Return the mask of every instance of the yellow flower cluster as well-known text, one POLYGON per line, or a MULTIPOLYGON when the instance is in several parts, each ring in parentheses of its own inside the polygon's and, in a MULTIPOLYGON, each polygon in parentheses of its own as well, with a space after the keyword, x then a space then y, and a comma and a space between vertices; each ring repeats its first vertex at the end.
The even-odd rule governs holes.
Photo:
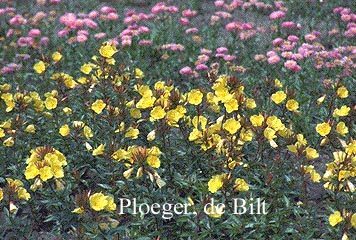
POLYGON ((344 151, 338 151, 333 153, 334 161, 326 164, 327 168, 323 178, 325 182, 324 187, 333 191, 342 191, 354 193, 356 190, 352 180, 356 178, 356 141, 351 141, 349 144, 343 143, 344 147, 344 151))
MULTIPOLYGON (((25 170, 25 178, 28 180, 35 178, 39 176, 40 180, 44 182, 54 177, 55 179, 63 178, 64 174, 63 167, 67 165, 66 159, 64 155, 60 152, 52 147, 43 147, 42 146, 31 150, 31 156, 26 160, 27 166, 25 170)), ((32 187, 33 191, 37 189, 36 186, 41 186, 38 179, 32 187)))
POLYGON ((128 150, 123 149, 119 149, 114 152, 111 156, 114 160, 119 161, 126 160, 125 164, 128 169, 123 173, 124 177, 129 179, 134 170, 135 166, 139 167, 136 174, 136 177, 141 177, 144 172, 151 174, 147 168, 148 166, 154 168, 159 168, 161 164, 159 157, 162 154, 159 148, 154 146, 154 147, 149 148, 137 146, 131 146, 126 149, 128 150))
POLYGON ((71 211, 77 214, 81 214, 85 212, 85 210, 87 207, 87 203, 89 200, 89 205, 92 210, 99 212, 97 211, 102 211, 104 210, 110 212, 115 211, 117 206, 116 205, 112 196, 104 195, 102 192, 98 193, 84 195, 80 197, 85 199, 78 199, 79 205, 80 206, 71 211))

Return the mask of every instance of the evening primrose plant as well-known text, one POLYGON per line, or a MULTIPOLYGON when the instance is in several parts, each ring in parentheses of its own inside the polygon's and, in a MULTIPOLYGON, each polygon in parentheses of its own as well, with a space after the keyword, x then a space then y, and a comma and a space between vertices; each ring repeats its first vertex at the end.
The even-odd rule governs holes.
POLYGON ((21 14, 23 6, 15 1, 5 1, 9 6, 0 9, 4 21, 0 65, 0 147, 2 155, 0 173, 0 238, 99 239, 284 239, 352 239, 356 232, 355 194, 356 174, 355 90, 354 62, 355 48, 351 43, 355 30, 353 7, 337 7, 335 3, 312 1, 308 5, 326 14, 317 16, 308 9, 309 15, 301 14, 294 1, 214 1, 201 4, 198 0, 187 3, 153 2, 148 10, 126 11, 126 6, 115 8, 106 4, 99 6, 79 0, 75 4, 85 6, 82 13, 68 12, 61 1, 37 1, 38 13, 21 14), (312 26, 314 22, 333 22, 321 30, 319 26, 312 26))

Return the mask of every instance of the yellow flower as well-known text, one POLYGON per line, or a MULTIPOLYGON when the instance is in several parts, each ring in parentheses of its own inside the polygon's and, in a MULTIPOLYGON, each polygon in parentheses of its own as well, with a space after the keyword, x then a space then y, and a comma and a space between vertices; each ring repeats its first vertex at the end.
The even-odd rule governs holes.
POLYGON ((114 159, 118 161, 120 161, 124 159, 128 159, 129 157, 129 155, 128 151, 127 151, 123 149, 118 149, 118 150, 114 152, 114 153, 110 156, 114 159))
POLYGON ((35 178, 37 175, 41 174, 40 173, 37 167, 34 163, 30 163, 30 165, 29 163, 25 170, 25 176, 26 180, 29 180, 35 178))
POLYGON ((87 63, 83 65, 82 65, 80 69, 82 73, 87 74, 89 74, 92 70, 95 65, 91 63, 87 63))
POLYGON ((3 198, 3 191, 1 187, 0 190, 0 202, 3 198))
POLYGON ((316 128, 315 128, 317 133, 322 136, 326 136, 330 133, 331 129, 331 127, 329 123, 324 122, 324 123, 317 124, 316 128))
POLYGON ((68 136, 70 132, 70 128, 69 128, 68 124, 66 124, 62 126, 61 127, 59 130, 60 135, 63 136, 68 136))
POLYGON ((114 201, 113 197, 109 196, 106 197, 107 203, 107 204, 104 209, 107 211, 111 212, 112 211, 116 210, 116 205, 114 201))
POLYGON ((10 213, 15 213, 18 209, 18 207, 11 201, 10 200, 9 209, 10 213))
MULTIPOLYGON (((31 133, 35 133, 35 126, 32 124, 31 124, 27 126, 25 130, 25 132, 31 133)), ((1 133, 0 136, 1 138, 1 133)))
POLYGON ((12 137, 10 137, 8 138, 3 141, 3 145, 7 147, 10 147, 14 145, 14 138, 12 137))
POLYGON ((89 202, 90 206, 93 210, 98 211, 104 210, 108 203, 107 196, 101 193, 95 193, 89 197, 89 202))
POLYGON ((105 146, 104 144, 100 144, 97 148, 93 150, 92 155, 94 156, 103 155, 104 153, 105 146))
POLYGON ((299 104, 296 100, 292 99, 288 100, 286 104, 286 108, 290 111, 294 112, 299 108, 299 104))
POLYGON ((25 188, 21 187, 19 187, 17 191, 18 197, 20 199, 26 200, 26 201, 30 199, 30 195, 25 188))
POLYGON ((282 82, 278 79, 275 79, 274 82, 275 87, 282 88, 280 87, 284 87, 283 86, 282 82))
POLYGON ((62 54, 56 51, 56 53, 55 51, 52 55, 52 59, 56 62, 60 61, 62 57, 62 54))
POLYGON ((137 119, 141 118, 142 114, 141 116, 141 111, 139 109, 135 108, 132 108, 128 111, 130 111, 130 115, 134 118, 137 119))
POLYGON ((223 128, 231 134, 233 134, 237 132, 241 127, 241 126, 240 122, 234 119, 235 118, 231 118, 227 120, 226 120, 224 124, 223 123, 223 128))
POLYGON ((224 211, 224 207, 226 206, 222 205, 219 205, 219 207, 217 206, 208 207, 206 210, 206 214, 210 217, 215 218, 219 218, 223 215, 224 211))
POLYGON ((215 193, 216 192, 223 186, 224 180, 226 176, 226 174, 222 174, 218 175, 214 175, 209 181, 208 184, 208 188, 211 193, 215 193))
POLYGON ((72 210, 72 213, 80 214, 84 212, 85 209, 82 207, 77 207, 79 208, 74 208, 76 209, 72 210))
POLYGON ((238 102, 237 100, 232 98, 233 99, 227 100, 229 101, 224 102, 224 106, 226 110, 227 113, 230 113, 234 111, 238 110, 238 102))
POLYGON ((275 134, 276 132, 275 130, 269 127, 267 127, 266 129, 265 127, 264 134, 264 135, 267 140, 271 140, 277 137, 275 134))
POLYGON ((156 99, 157 98, 149 96, 147 97, 142 97, 136 104, 136 108, 143 109, 149 108, 153 106, 156 99))
POLYGON ((307 159, 315 159, 319 157, 319 155, 317 151, 313 148, 308 147, 304 150, 306 151, 306 155, 307 159))
POLYGON ((156 130, 152 130, 149 134, 148 132, 147 139, 149 141, 153 141, 155 138, 156 134, 156 130))
POLYGON ((149 119, 152 121, 158 120, 164 118, 164 117, 166 114, 166 113, 162 107, 161 106, 157 106, 153 108, 150 114, 151 118, 149 119))
POLYGON ((343 136, 349 132, 348 128, 345 124, 344 122, 339 122, 336 127, 336 132, 343 136))
POLYGON ((141 79, 145 76, 144 75, 143 71, 138 68, 135 68, 135 77, 139 79, 141 79))
POLYGON ((249 187, 247 183, 244 179, 238 178, 235 180, 234 189, 235 191, 244 192, 248 191, 249 189, 249 187))
POLYGON ((317 100, 317 104, 319 105, 324 102, 324 101, 326 97, 325 93, 324 95, 318 98, 317 100))
POLYGON ((265 118, 261 115, 253 115, 250 117, 250 121, 254 127, 257 127, 262 126, 264 119, 265 118))
POLYGON ((55 109, 57 106, 57 99, 51 96, 49 97, 47 97, 45 101, 45 105, 46 109, 51 110, 51 109, 55 109))
POLYGON ((274 103, 278 104, 282 102, 286 99, 286 95, 285 92, 281 91, 277 91, 276 93, 272 94, 271 99, 274 103))
POLYGON ((256 104, 255 100, 251 98, 247 98, 246 101, 246 106, 248 109, 252 109, 256 108, 256 104))
POLYGON ((333 117, 340 117, 347 116, 349 113, 350 109, 351 108, 344 105, 339 109, 335 109, 333 113, 333 117))
POLYGON ((99 51, 100 55, 106 58, 111 58, 114 54, 118 52, 118 51, 114 45, 110 44, 107 42, 105 43, 100 47, 99 51))
POLYGON ((203 96, 203 92, 202 94, 201 91, 197 89, 195 89, 191 90, 188 94, 188 103, 195 105, 199 105, 202 101, 203 96))
POLYGON ((343 86, 341 88, 340 86, 337 90, 337 94, 339 98, 346 98, 348 97, 348 93, 349 93, 347 88, 343 86))
POLYGON ((338 211, 335 212, 329 216, 329 224, 334 227, 335 226, 339 223, 343 221, 343 219, 340 212, 338 211))
POLYGON ((123 173, 123 176, 127 179, 129 179, 134 169, 135 168, 131 168, 127 170, 123 173))
POLYGON ((131 127, 129 127, 126 132, 125 135, 125 137, 135 139, 137 139, 139 134, 139 130, 135 128, 131 127))
POLYGON ((350 220, 352 226, 356 229, 356 213, 354 213, 351 218, 351 222, 350 220))
POLYGON ((86 125, 83 129, 84 136, 88 139, 92 138, 93 136, 93 134, 91 128, 87 126, 86 125))
POLYGON ((148 165, 154 168, 159 168, 160 166, 160 160, 157 156, 151 155, 147 157, 147 161, 148 165))
POLYGON ((104 101, 100 99, 98 100, 97 100, 91 105, 91 109, 97 114, 99 114, 103 111, 106 106, 106 103, 102 102, 104 101))
POLYGON ((34 70, 39 74, 43 73, 45 71, 46 67, 43 61, 40 61, 36 63, 33 67, 34 70))
POLYGON ((51 178, 53 177, 53 173, 52 172, 51 167, 47 166, 43 167, 39 170, 40 177, 42 181, 46 181, 51 178))
POLYGON ((194 128, 192 132, 190 134, 188 140, 190 141, 194 141, 202 137, 202 132, 195 128, 194 128))

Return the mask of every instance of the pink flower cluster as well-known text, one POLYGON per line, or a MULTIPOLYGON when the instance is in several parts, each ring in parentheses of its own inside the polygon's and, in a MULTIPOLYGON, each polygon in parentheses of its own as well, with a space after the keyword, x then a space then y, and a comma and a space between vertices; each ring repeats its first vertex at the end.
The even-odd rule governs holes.
POLYGON ((344 33, 344 36, 349 37, 355 37, 356 35, 356 14, 352 12, 350 8, 346 8, 340 7, 339 8, 335 8, 333 11, 333 13, 342 15, 341 16, 341 20, 346 23, 347 23, 346 30, 344 33))
POLYGON ((158 49, 161 50, 179 51, 183 51, 184 50, 184 46, 182 44, 170 43, 169 44, 165 44, 160 46, 158 49))
POLYGON ((166 3, 164 2, 160 2, 156 4, 156 5, 152 7, 151 12, 154 14, 156 14, 164 12, 174 13, 178 13, 179 9, 175 6, 166 6, 166 3))

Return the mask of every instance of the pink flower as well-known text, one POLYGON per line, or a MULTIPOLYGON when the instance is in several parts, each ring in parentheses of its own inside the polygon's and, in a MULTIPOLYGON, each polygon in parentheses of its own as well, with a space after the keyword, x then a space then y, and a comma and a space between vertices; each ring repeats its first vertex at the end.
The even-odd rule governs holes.
POLYGON ((61 0, 50 0, 50 3, 60 3, 61 0))
POLYGON ((83 35, 88 36, 89 34, 90 33, 86 30, 79 30, 77 33, 77 35, 83 35))
POLYGON ((89 18, 93 19, 99 16, 99 12, 97 11, 91 11, 88 15, 89 18))
POLYGON ((94 38, 97 39, 101 39, 106 37, 106 33, 102 32, 100 33, 98 33, 94 34, 94 38))
POLYGON ((285 67, 290 70, 294 72, 299 72, 301 69, 302 68, 298 65, 296 61, 292 60, 288 60, 284 63, 284 67, 285 67))
POLYGON ((226 61, 232 61, 236 60, 237 57, 232 55, 226 55, 222 58, 226 61))
POLYGON ((172 13, 178 13, 179 9, 177 7, 173 6, 169 6, 168 9, 169 12, 172 13))
POLYGON ((265 61, 265 56, 261 54, 258 54, 254 56, 254 60, 257 61, 265 61))
POLYGON ((60 30, 57 34, 58 37, 64 37, 65 36, 69 33, 67 29, 62 29, 64 30, 60 30))
POLYGON ((138 31, 140 34, 149 33, 150 31, 150 29, 148 27, 144 26, 140 26, 138 29, 138 31))
POLYGON ((199 60, 196 60, 200 63, 204 63, 209 61, 209 56, 208 56, 204 54, 200 55, 199 55, 197 59, 199 60))
POLYGON ((108 19, 112 21, 116 21, 119 17, 119 15, 117 13, 113 12, 112 12, 108 14, 107 17, 108 19))
POLYGON ((185 17, 189 18, 190 17, 194 17, 197 13, 198 12, 193 10, 187 9, 186 9, 182 11, 182 16, 185 17))
POLYGON ((117 46, 119 45, 118 39, 117 38, 113 38, 111 39, 110 40, 109 38, 108 43, 112 45, 117 46))
POLYGON ((268 57, 276 56, 278 54, 274 51, 268 51, 266 55, 268 57))
POLYGON ((31 46, 33 43, 33 38, 31 37, 20 37, 17 42, 18 46, 23 47, 31 46))
POLYGON ((100 10, 101 13, 103 14, 116 13, 116 9, 113 8, 108 6, 103 6, 100 10))
POLYGON ((284 40, 281 38, 277 38, 272 41, 273 46, 278 46, 282 44, 284 40))
POLYGON ((281 25, 282 28, 292 28, 296 27, 296 24, 294 22, 290 21, 285 21, 287 22, 283 22, 281 25))
POLYGON ((304 37, 305 40, 308 41, 314 41, 317 37, 315 35, 311 34, 306 34, 304 37))
POLYGON ((10 28, 7 32, 6 34, 6 38, 8 38, 14 33, 14 29, 10 28))
POLYGON ((184 68, 180 69, 179 73, 182 75, 188 75, 192 74, 192 70, 189 66, 185 66, 187 67, 182 67, 184 68))
POLYGON ((351 20, 351 16, 347 14, 343 14, 341 17, 341 20, 344 22, 349 22, 351 20))
POLYGON ((218 11, 214 13, 216 14, 216 15, 225 19, 230 18, 233 16, 229 13, 224 11, 218 11))
POLYGON ((38 29, 31 29, 28 34, 29 36, 35 38, 33 37, 37 37, 41 35, 41 31, 38 29))
POLYGON ((132 42, 132 40, 131 36, 123 36, 122 39, 121 44, 123 47, 130 46, 131 46, 132 42))
POLYGON ((216 52, 219 53, 223 54, 227 52, 229 50, 225 47, 220 47, 216 49, 216 52))
POLYGON ((204 71, 209 69, 208 66, 207 66, 204 64, 199 64, 194 68, 198 71, 204 71))
POLYGON ((231 22, 225 25, 225 29, 228 31, 232 31, 236 29, 237 27, 236 22, 231 22))
POLYGON ((277 1, 274 3, 276 8, 281 9, 279 8, 283 7, 283 1, 277 1))
POLYGON ((199 30, 196 28, 189 28, 185 30, 185 33, 188 34, 193 33, 197 33, 199 30))
POLYGON ((200 53, 203 54, 207 54, 208 55, 212 53, 212 51, 208 49, 204 49, 204 48, 200 50, 200 53))
POLYGON ((214 2, 215 7, 222 7, 224 5, 224 1, 222 0, 218 0, 214 2))
POLYGON ((87 41, 88 39, 88 37, 86 35, 82 34, 83 35, 79 35, 76 37, 76 41, 80 43, 83 43, 87 41))
POLYGON ((98 27, 98 24, 91 19, 89 18, 85 18, 83 21, 84 25, 86 25, 88 27, 92 29, 94 29, 98 27))
POLYGON ((284 11, 278 10, 279 11, 275 11, 270 14, 269 17, 271 20, 275 20, 280 19, 285 17, 286 13, 284 11))
POLYGON ((9 24, 12 25, 25 25, 27 23, 27 19, 26 19, 21 15, 18 14, 16 15, 12 18, 9 20, 9 24))
POLYGON ((334 14, 338 13, 342 13, 341 12, 343 9, 343 7, 336 7, 338 8, 334 8, 333 11, 334 14))
POLYGON ((182 17, 182 18, 179 19, 179 23, 184 26, 191 24, 190 23, 189 19, 187 18, 182 17))
POLYGON ((287 39, 289 41, 294 42, 298 42, 299 40, 299 38, 297 36, 293 35, 289 35, 287 39))
POLYGON ((158 14, 160 12, 166 11, 165 10, 166 7, 164 2, 160 2, 158 3, 154 6, 152 7, 151 12, 154 14, 158 14))
POLYGON ((140 40, 139 43, 140 46, 152 46, 153 44, 154 43, 150 40, 140 40))
POLYGON ((40 45, 42 46, 46 46, 49 42, 51 40, 47 37, 42 37, 40 41, 40 45))

